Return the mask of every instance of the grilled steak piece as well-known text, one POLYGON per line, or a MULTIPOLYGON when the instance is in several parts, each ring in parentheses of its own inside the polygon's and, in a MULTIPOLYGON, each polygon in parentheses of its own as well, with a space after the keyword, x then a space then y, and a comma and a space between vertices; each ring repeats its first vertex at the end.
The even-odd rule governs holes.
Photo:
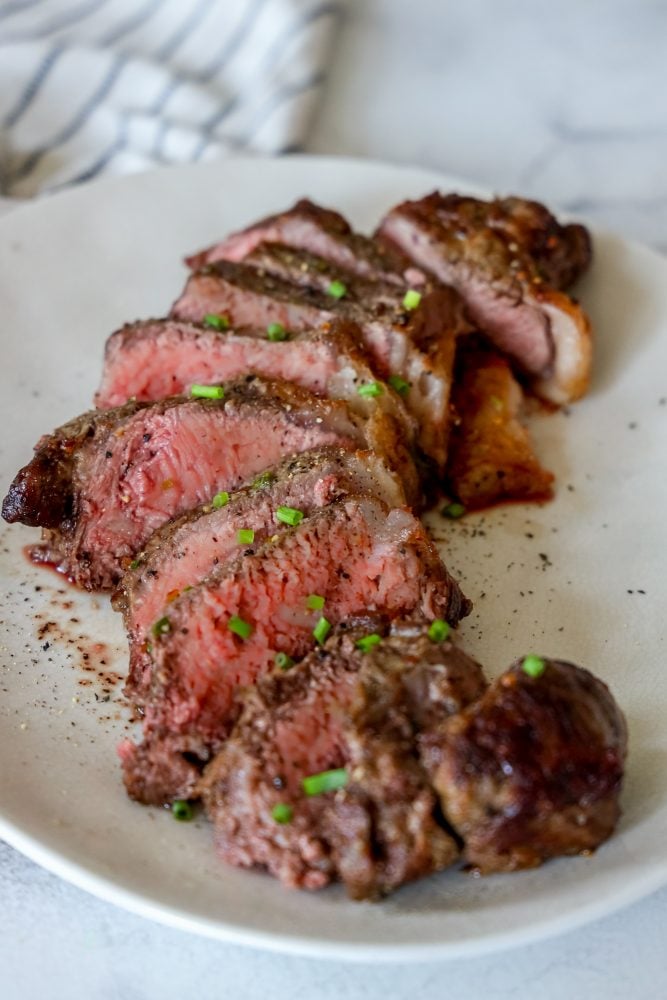
POLYGON ((403 479, 410 503, 420 504, 421 488, 412 453, 417 426, 399 395, 386 385, 378 383, 375 396, 360 395, 358 389, 376 380, 363 350, 359 349, 359 329, 349 324, 330 324, 318 331, 294 335, 289 341, 276 342, 267 339, 266 330, 221 331, 171 319, 162 319, 128 324, 110 336, 106 346, 103 379, 95 400, 100 408, 118 405, 131 397, 141 400, 155 400, 186 391, 194 384, 219 384, 249 373, 295 383, 319 396, 346 400, 351 410, 367 421, 365 435, 370 447, 382 454, 403 479))
POLYGON ((606 685, 582 668, 556 660, 547 660, 542 676, 528 676, 519 661, 490 687, 480 700, 446 722, 423 740, 423 758, 439 796, 445 817, 464 840, 466 860, 482 872, 508 871, 534 866, 551 857, 593 850, 611 834, 620 814, 618 799, 622 781, 627 739, 625 720, 606 685))
POLYGON ((457 621, 470 610, 470 605, 446 570, 420 522, 405 510, 389 509, 377 498, 350 496, 316 512, 289 531, 246 552, 176 598, 155 630, 151 651, 150 694, 145 706, 144 745, 138 749, 127 743, 121 749, 127 789, 132 797, 151 804, 191 796, 198 774, 195 757, 203 763, 221 746, 234 720, 234 698, 237 687, 252 684, 271 669, 278 652, 300 659, 314 646, 313 630, 321 615, 333 626, 368 611, 389 618, 404 614, 457 621), (325 599, 322 610, 310 611, 307 600, 312 594, 325 599), (192 761, 188 778, 183 778, 183 753, 192 761))
POLYGON ((43 527, 43 543, 35 558, 57 564, 60 570, 86 589, 107 589, 117 583, 125 567, 159 526, 226 489, 232 489, 288 455, 325 446, 366 447, 363 422, 350 413, 345 403, 318 399, 298 387, 251 377, 226 385, 223 400, 174 397, 152 404, 131 402, 113 410, 87 413, 39 440, 33 460, 17 474, 2 507, 5 520, 43 527))
POLYGON ((242 713, 230 739, 205 771, 199 789, 214 825, 217 850, 224 861, 244 867, 263 866, 289 887, 318 888, 333 880, 342 880, 353 899, 376 898, 408 881, 449 866, 458 854, 456 842, 435 820, 436 800, 418 758, 416 732, 434 716, 440 721, 481 695, 485 685, 479 665, 449 643, 435 644, 427 638, 423 624, 401 623, 378 645, 363 653, 355 643, 370 633, 384 633, 383 624, 372 620, 336 632, 327 643, 291 670, 266 676, 242 696, 242 713), (347 783, 340 790, 310 797, 303 792, 302 778, 340 767, 347 770, 347 783))
POLYGON ((404 401, 419 423, 419 444, 442 471, 445 462, 448 422, 448 405, 456 335, 466 327, 459 297, 450 290, 437 286, 424 291, 420 302, 414 310, 406 310, 400 301, 394 306, 385 301, 356 299, 354 283, 350 283, 349 293, 339 299, 312 288, 300 287, 245 264, 220 261, 192 275, 182 295, 173 306, 172 314, 179 319, 201 322, 207 314, 218 313, 226 315, 233 325, 263 328, 272 323, 279 323, 292 334, 308 331, 339 318, 358 325, 375 371, 383 380, 395 375, 406 381, 404 401))
POLYGON ((534 452, 528 432, 521 422, 523 395, 520 387, 513 375, 507 359, 470 337, 459 347, 452 399, 455 416, 451 433, 447 470, 448 489, 470 510, 486 507, 504 500, 546 500, 552 496, 553 475, 542 468, 534 452))
POLYGON ((409 261, 396 251, 386 251, 369 238, 354 232, 344 217, 337 212, 322 207, 306 199, 301 199, 290 209, 259 221, 246 229, 230 235, 222 241, 187 258, 186 262, 190 268, 197 270, 218 260, 241 261, 263 243, 277 243, 307 251, 350 273, 372 281, 387 281, 400 286, 423 282, 423 276, 409 261))
POLYGON ((125 694, 137 704, 144 700, 150 675, 150 656, 146 651, 151 626, 168 612, 167 605, 186 587, 199 582, 221 565, 240 553, 244 547, 237 533, 242 529, 253 530, 255 546, 286 527, 275 515, 279 507, 293 508, 307 515, 348 494, 367 493, 378 497, 391 508, 405 505, 405 497, 399 481, 373 451, 354 452, 331 448, 290 457, 273 470, 263 473, 252 483, 232 494, 225 506, 203 505, 170 522, 154 533, 133 566, 127 570, 113 599, 114 607, 123 612, 130 650, 130 665, 125 694))
MULTIPOLYGON (((390 211, 380 224, 377 237, 383 245, 397 247, 422 268, 457 289, 463 297, 473 320, 498 348, 512 357, 530 379, 533 390, 544 399, 559 405, 572 401, 585 393, 589 383, 592 352, 590 322, 581 307, 542 276, 541 267, 549 277, 564 281, 579 270, 580 248, 571 255, 569 273, 566 265, 558 262, 569 244, 565 239, 550 259, 548 250, 535 251, 536 239, 534 233, 521 245, 515 238, 520 230, 520 212, 504 225, 492 225, 493 211, 478 211, 457 195, 444 196, 436 192, 418 201, 405 202, 390 211)), ((575 236, 572 243, 578 247, 582 239, 575 236)))

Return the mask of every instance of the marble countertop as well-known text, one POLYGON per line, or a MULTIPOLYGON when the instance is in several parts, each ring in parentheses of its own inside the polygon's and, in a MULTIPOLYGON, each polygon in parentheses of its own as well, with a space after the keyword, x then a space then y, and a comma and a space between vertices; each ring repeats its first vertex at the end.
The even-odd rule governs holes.
MULTIPOLYGON (((352 0, 337 39, 328 87, 306 145, 307 152, 358 155, 437 168, 493 188, 536 197, 667 252, 667 68, 667 4, 638 0, 466 0, 352 0)), ((273 955, 208 941, 143 920, 87 895, 47 873, 0 842, 0 959, 2 1000, 176 1000, 186 996, 309 1000, 372 997, 470 1000, 482 996, 495 1000, 529 996, 544 1000, 568 997, 590 1000, 653 1000, 667 992, 664 928, 667 924, 667 888, 624 911, 568 935, 520 949, 472 960, 414 966, 353 966, 273 955)))

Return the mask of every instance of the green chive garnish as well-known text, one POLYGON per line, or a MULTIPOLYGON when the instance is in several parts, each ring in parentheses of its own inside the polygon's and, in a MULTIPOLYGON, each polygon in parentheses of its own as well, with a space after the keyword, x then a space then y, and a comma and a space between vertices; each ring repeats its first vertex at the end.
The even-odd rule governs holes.
POLYGON ((373 647, 379 644, 382 640, 380 635, 376 633, 372 633, 357 640, 355 644, 358 649, 365 653, 369 652, 373 647))
POLYGON ((194 816, 194 812, 193 808, 189 802, 185 800, 173 800, 171 807, 171 811, 174 819, 183 822, 191 821, 194 816))
POLYGON ((274 821, 280 824, 286 824, 290 823, 293 817, 293 809, 288 803, 278 803, 271 809, 271 815, 274 821))
POLYGON ((294 660, 287 654, 283 652, 278 652, 275 657, 275 663, 278 668, 284 671, 290 669, 294 664, 294 660))
POLYGON ((237 533, 237 537, 239 544, 246 545, 254 543, 255 534, 254 530, 250 529, 239 529, 237 533))
POLYGON ((523 671, 532 678, 538 678, 544 673, 546 666, 544 659, 534 654, 530 654, 523 659, 522 666, 523 671))
POLYGON ((130 562, 129 567, 130 570, 135 570, 139 567, 140 563, 140 559, 135 559, 130 562))
POLYGON ((269 341, 278 342, 286 341, 288 335, 282 323, 274 322, 267 327, 267 337, 269 341))
POLYGON ((283 506, 279 506, 276 511, 276 518, 281 522, 293 526, 297 526, 303 519, 304 515, 302 511, 294 508, 283 506))
POLYGON ((445 621, 441 619, 436 619, 431 624, 427 633, 430 640, 437 643, 443 642, 448 636, 450 632, 450 625, 445 621))
POLYGON ((251 488, 254 490, 262 488, 272 482, 275 477, 273 471, 268 470, 256 477, 256 478, 253 482, 251 488))
POLYGON ((465 514, 465 509, 464 505, 458 502, 451 502, 441 510, 442 515, 450 519, 457 519, 465 514))
POLYGON ((230 494, 226 491, 221 491, 215 495, 211 501, 213 508, 218 509, 223 507, 228 504, 230 498, 230 494))
POLYGON ((253 631, 253 626, 238 616, 234 615, 229 619, 228 626, 229 630, 244 640, 249 638, 253 631))
POLYGON ((333 298, 340 299, 344 297, 347 292, 347 288, 345 284, 338 280, 333 280, 326 289, 327 294, 333 298))
POLYGON ((414 310, 420 305, 422 297, 421 293, 413 289, 409 289, 405 294, 402 303, 403 307, 407 310, 414 310))
POLYGON ((218 314, 206 314, 203 321, 206 326, 214 328, 221 331, 228 329, 230 324, 227 316, 218 314))
POLYGON ((323 644, 331 629, 331 625, 325 617, 320 617, 313 631, 313 636, 319 644, 323 644))
POLYGON ((309 610, 322 610, 325 603, 325 599, 322 595, 312 594, 307 597, 306 601, 306 605, 309 610))
POLYGON ((398 375, 391 375, 388 379, 389 384, 399 395, 404 396, 409 392, 410 387, 410 383, 409 383, 398 375))
POLYGON ((376 397, 382 395, 383 389, 380 383, 374 381, 374 382, 367 383, 357 387, 357 393, 363 397, 376 397))
POLYGON ((171 624, 168 617, 163 617, 155 622, 152 627, 152 633, 155 638, 168 633, 171 629, 171 624))
POLYGON ((222 399, 224 396, 224 389, 220 386, 192 385, 190 392, 192 397, 214 399, 222 399))
POLYGON ((302 779, 302 786, 303 790, 307 796, 314 796, 337 790, 346 786, 349 780, 348 771, 344 768, 338 768, 309 776, 302 779))

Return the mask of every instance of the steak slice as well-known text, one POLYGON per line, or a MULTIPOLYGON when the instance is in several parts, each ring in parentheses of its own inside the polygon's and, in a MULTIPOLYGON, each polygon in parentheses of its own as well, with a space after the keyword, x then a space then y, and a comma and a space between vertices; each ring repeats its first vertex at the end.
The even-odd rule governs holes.
POLYGON ((455 416, 451 432, 447 471, 448 489, 470 510, 487 507, 504 500, 546 500, 552 496, 553 475, 542 468, 534 452, 528 432, 522 423, 523 395, 506 358, 470 337, 459 347, 452 400, 455 416))
POLYGON ((126 743, 121 750, 129 795, 148 804, 191 796, 198 776, 197 760, 204 764, 220 747, 233 725, 235 692, 271 670, 278 652, 299 659, 314 647, 313 630, 321 615, 333 626, 367 612, 388 618, 410 613, 427 619, 446 618, 454 625, 471 607, 447 572, 421 523, 405 510, 390 509, 375 497, 350 496, 314 513, 297 525, 222 567, 172 601, 152 640, 150 690, 145 709, 144 744, 138 748, 126 743), (323 610, 309 611, 308 599, 312 594, 324 599, 323 610))
POLYGON ((345 403, 319 399, 295 386, 251 377, 226 385, 224 399, 173 397, 154 403, 130 402, 119 408, 85 414, 38 441, 33 460, 17 474, 3 503, 3 518, 45 528, 42 543, 34 558, 52 563, 86 589, 108 589, 118 582, 125 567, 159 526, 226 489, 233 489, 288 455, 324 446, 366 447, 363 422, 350 413, 345 403))
POLYGON ((364 351, 359 348, 360 331, 349 324, 329 324, 318 331, 293 335, 289 341, 270 341, 265 330, 222 331, 172 319, 162 319, 128 324, 110 336, 107 342, 102 383, 94 401, 101 408, 118 405, 131 397, 141 400, 155 400, 186 391, 194 384, 218 384, 250 373, 295 383, 319 396, 347 401, 349 408, 367 421, 366 438, 370 446, 383 455, 402 477, 411 503, 419 504, 421 489, 412 454, 417 425, 399 395, 385 384, 377 383, 375 396, 360 395, 359 388, 374 382, 375 378, 364 351))
POLYGON ((480 699, 424 738, 422 757, 439 795, 444 815, 465 842, 465 860, 483 873, 532 867, 553 856, 590 852, 612 834, 620 813, 618 801, 627 746, 626 721, 605 684, 584 669, 562 661, 546 660, 541 676, 528 676, 519 661, 496 681, 480 699))
POLYGON ((294 508, 306 515, 348 494, 367 493, 378 497, 391 508, 405 505, 405 497, 398 479, 372 451, 354 452, 331 448, 290 457, 272 471, 263 473, 255 481, 232 494, 225 506, 202 505, 163 526, 153 534, 139 556, 125 574, 113 599, 114 607, 123 612, 130 650, 130 665, 125 694, 137 704, 144 700, 150 675, 150 657, 146 650, 151 626, 166 613, 167 605, 186 587, 199 582, 244 549, 237 532, 242 529, 254 531, 253 544, 257 545, 286 527, 275 515, 279 507, 294 508))
POLYGON ((398 252, 385 250, 371 239, 354 232, 344 217, 337 212, 322 207, 306 199, 301 199, 292 208, 254 223, 248 228, 230 235, 222 241, 187 258, 186 262, 191 269, 197 270, 218 260, 241 261, 263 243, 277 243, 307 251, 350 273, 372 281, 386 281, 399 286, 423 282, 423 276, 398 252))
MULTIPOLYGON (((563 281, 581 268, 573 263, 568 274, 566 266, 557 264, 560 255, 537 250, 534 258, 529 249, 535 250, 535 237, 525 239, 523 247, 515 238, 520 230, 517 213, 505 226, 491 224, 492 211, 476 210, 470 210, 467 199, 435 192, 419 201, 407 201, 391 210, 381 222, 377 236, 382 245, 397 247, 423 269, 456 288, 464 298, 471 318, 498 348, 510 356, 528 376, 535 392, 544 399, 559 405, 575 400, 584 394, 588 386, 592 356, 591 332, 588 317, 577 303, 543 277, 540 268, 546 268, 546 275, 563 281)), ((571 241, 579 246, 580 236, 571 241)))
POLYGON ((220 261, 191 275, 182 294, 172 308, 172 315, 179 319, 200 322, 210 313, 225 314, 233 325, 263 328, 277 322, 293 334, 309 331, 339 318, 357 324, 377 375, 384 379, 397 376, 406 382, 404 401, 419 422, 419 445, 442 472, 446 456, 449 397, 456 336, 465 326, 458 295, 440 286, 425 291, 416 309, 406 310, 400 301, 398 305, 356 298, 352 282, 349 293, 338 299, 311 287, 298 287, 287 281, 246 264, 220 261))
POLYGON ((408 881, 447 867, 459 855, 456 842, 435 818, 436 801, 418 757, 416 734, 425 721, 434 716, 440 721, 481 695, 485 686, 480 666, 451 644, 430 642, 421 623, 399 623, 378 645, 363 653, 355 643, 369 633, 384 634, 383 623, 371 620, 341 628, 320 648, 287 673, 274 672, 242 695, 242 713, 229 740, 204 773, 199 789, 215 829, 215 842, 222 860, 244 867, 263 866, 289 887, 319 888, 333 880, 342 880, 353 899, 378 898, 408 881), (339 791, 308 797, 302 787, 303 777, 345 767, 348 781, 339 791))

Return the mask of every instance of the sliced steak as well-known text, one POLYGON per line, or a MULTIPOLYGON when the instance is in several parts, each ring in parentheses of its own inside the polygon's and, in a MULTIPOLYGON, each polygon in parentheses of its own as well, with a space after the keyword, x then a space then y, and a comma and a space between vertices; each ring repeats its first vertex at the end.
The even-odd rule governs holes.
POLYGON ((479 665, 450 644, 430 642, 421 623, 400 627, 365 653, 355 643, 370 633, 385 633, 381 623, 372 620, 335 633, 328 642, 287 673, 269 675, 244 694, 242 714, 229 740, 205 772, 199 788, 214 826, 217 850, 224 861, 245 867, 262 866, 290 887, 318 888, 333 880, 342 880, 353 899, 377 898, 406 882, 449 866, 458 855, 457 843, 435 820, 436 800, 418 758, 416 736, 423 719, 436 715, 440 721, 481 695, 485 685, 479 665), (337 791, 308 797, 302 786, 303 778, 344 767, 346 784, 337 791))
POLYGON ((447 572, 421 523, 404 510, 390 509, 373 497, 348 497, 317 511, 297 525, 222 567, 172 601, 164 620, 157 624, 151 650, 150 695, 146 702, 143 747, 123 746, 122 753, 127 788, 132 797, 151 804, 191 796, 198 774, 195 757, 204 764, 228 736, 234 717, 234 698, 237 687, 247 686, 272 669, 278 652, 299 659, 314 647, 313 630, 321 615, 332 625, 369 612, 389 618, 404 614, 447 619, 454 625, 471 607, 447 572), (310 611, 307 600, 312 594, 325 599, 322 610, 310 611), (192 763, 188 777, 183 774, 184 753, 192 763))
POLYGON ((151 626, 168 612, 167 606, 184 588, 200 581, 248 546, 239 540, 239 529, 254 532, 253 544, 257 545, 286 527, 275 515, 280 506, 295 509, 306 515, 348 494, 366 493, 378 497, 391 508, 405 505, 405 496, 398 480, 374 452, 354 452, 331 448, 290 457, 272 471, 262 473, 255 481, 232 494, 223 506, 205 504, 168 523, 153 534, 142 552, 125 574, 113 600, 115 609, 123 612, 130 650, 130 668, 125 693, 136 704, 143 702, 150 677, 150 657, 146 650, 151 626))
POLYGON ((319 396, 347 401, 349 408, 367 421, 366 436, 369 445, 384 456, 402 477, 411 504, 419 504, 421 489, 412 454, 417 424, 408 412, 400 396, 384 383, 377 383, 364 351, 359 348, 360 333, 357 327, 345 323, 329 324, 318 331, 293 335, 288 341, 267 340, 267 332, 219 330, 172 319, 162 319, 128 324, 112 335, 107 342, 102 383, 95 400, 100 408, 119 405, 131 396, 140 400, 155 400, 186 391, 194 384, 219 384, 249 373, 295 383, 319 396), (359 389, 372 384, 375 395, 360 394, 359 389))
POLYGON ((423 759, 439 794, 444 815, 464 840, 466 861, 482 872, 507 871, 534 866, 551 857, 591 851, 612 834, 620 813, 618 799, 622 781, 627 739, 625 720, 606 685, 582 668, 556 660, 545 660, 541 676, 529 676, 519 661, 496 681, 480 699, 423 739, 423 759))
MULTIPOLYGON (((541 267, 561 281, 568 277, 565 265, 557 265, 558 253, 550 264, 546 251, 533 257, 515 238, 519 229, 516 212, 513 224, 492 225, 489 216, 494 213, 466 209, 467 200, 455 195, 444 196, 436 192, 418 201, 406 201, 390 211, 381 222, 377 236, 383 245, 397 247, 426 271, 457 289, 464 298, 471 317, 483 332, 527 374, 536 393, 549 401, 561 405, 585 394, 589 382, 592 352, 590 322, 581 307, 563 292, 549 284, 540 271, 541 267)), ((523 242, 534 249, 535 239, 523 242)))
POLYGON ((405 403, 419 422, 419 444, 441 471, 446 457, 449 395, 456 337, 466 326, 458 294, 441 287, 425 290, 416 308, 407 311, 402 304, 357 300, 351 284, 350 293, 338 298, 309 287, 300 287, 245 264, 220 261, 192 275, 182 295, 173 306, 172 314, 179 319, 201 322, 207 314, 225 314, 233 325, 260 328, 276 322, 292 333, 309 331, 338 318, 357 324, 375 371, 383 380, 397 376, 409 384, 403 389, 405 403))
POLYGON ((452 398, 454 413, 447 468, 447 482, 449 491, 471 510, 490 506, 505 500, 546 500, 552 496, 553 475, 541 466, 532 446, 529 434, 522 422, 523 394, 506 358, 469 337, 459 348, 452 398))
POLYGON ((159 526, 226 489, 233 489, 288 455, 324 446, 366 447, 363 422, 350 413, 345 403, 319 399, 295 386, 249 378, 226 385, 224 399, 173 397, 153 404, 131 402, 112 410, 87 413, 39 440, 33 460, 18 473, 3 504, 3 518, 43 528, 43 544, 35 556, 53 564, 86 589, 107 589, 117 583, 125 567, 159 526))
POLYGON ((261 244, 271 242, 307 251, 346 271, 372 281, 386 281, 400 286, 420 282, 424 278, 409 261, 396 251, 386 251, 369 238, 354 232, 344 217, 337 212, 322 207, 306 199, 301 199, 290 209, 259 221, 246 229, 230 235, 222 241, 187 258, 186 262, 190 268, 197 270, 218 260, 241 261, 261 244))

